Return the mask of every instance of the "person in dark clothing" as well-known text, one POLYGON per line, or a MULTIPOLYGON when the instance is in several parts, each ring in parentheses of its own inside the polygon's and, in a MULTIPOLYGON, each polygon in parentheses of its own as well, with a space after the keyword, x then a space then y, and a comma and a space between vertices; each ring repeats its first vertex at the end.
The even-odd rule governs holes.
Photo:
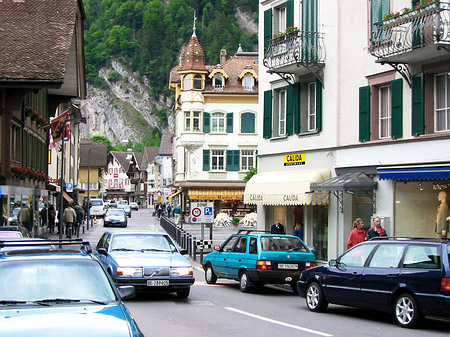
POLYGON ((381 225, 381 220, 379 217, 375 217, 373 221, 374 226, 368 230, 367 235, 367 239, 370 239, 374 237, 378 237, 387 236, 387 232, 385 230, 381 225))
POLYGON ((48 227, 49 233, 54 233, 55 223, 56 215, 56 211, 53 205, 51 203, 48 208, 48 227))
POLYGON ((271 234, 285 234, 284 226, 279 222, 275 222, 273 226, 272 224, 271 230, 271 234))
POLYGON ((44 204, 44 206, 42 210, 40 211, 41 225, 43 227, 47 226, 48 220, 48 211, 47 204, 44 204))
POLYGON ((168 204, 167 207, 167 215, 169 219, 171 216, 172 208, 171 204, 168 204))
POLYGON ((79 237, 79 229, 83 221, 84 216, 82 207, 78 205, 75 206, 76 218, 76 222, 74 223, 74 227, 73 234, 79 237))

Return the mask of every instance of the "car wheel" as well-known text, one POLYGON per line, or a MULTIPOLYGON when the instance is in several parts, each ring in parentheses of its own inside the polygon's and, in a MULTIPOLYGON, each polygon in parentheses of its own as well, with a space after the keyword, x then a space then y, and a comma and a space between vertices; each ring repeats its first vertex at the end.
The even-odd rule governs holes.
POLYGON ((190 288, 188 288, 175 292, 177 293, 177 297, 180 299, 184 299, 188 298, 188 297, 190 293, 190 288))
POLYGON ((422 320, 422 316, 419 309, 417 302, 413 296, 409 294, 405 293, 400 295, 395 301, 394 310, 395 320, 399 326, 407 328, 411 328, 415 326, 422 320))
POLYGON ((206 267, 205 274, 205 279, 207 284, 215 284, 217 280, 217 277, 213 270, 211 265, 209 263, 206 267))
POLYGON ((240 275, 239 287, 242 292, 248 292, 250 288, 250 282, 248 278, 247 272, 246 271, 242 271, 240 275))
POLYGON ((297 282, 294 282, 290 283, 291 288, 294 294, 297 295, 299 294, 297 286, 297 282))
POLYGON ((317 282, 312 282, 312 283, 308 285, 306 292, 306 304, 309 310, 315 312, 319 312, 323 311, 327 308, 328 304, 328 303, 325 298, 322 290, 320 286, 317 282))

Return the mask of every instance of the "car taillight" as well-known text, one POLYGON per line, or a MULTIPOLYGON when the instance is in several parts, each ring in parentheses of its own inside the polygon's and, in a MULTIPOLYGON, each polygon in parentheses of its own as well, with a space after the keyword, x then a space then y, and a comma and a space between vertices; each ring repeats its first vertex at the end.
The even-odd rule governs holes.
POLYGON ((317 266, 317 263, 315 262, 306 262, 305 265, 305 270, 308 269, 312 268, 317 266))
POLYGON ((441 283, 441 290, 450 291, 450 278, 442 278, 441 283))
POLYGON ((257 261, 256 265, 256 269, 263 270, 271 270, 272 268, 271 261, 257 261))

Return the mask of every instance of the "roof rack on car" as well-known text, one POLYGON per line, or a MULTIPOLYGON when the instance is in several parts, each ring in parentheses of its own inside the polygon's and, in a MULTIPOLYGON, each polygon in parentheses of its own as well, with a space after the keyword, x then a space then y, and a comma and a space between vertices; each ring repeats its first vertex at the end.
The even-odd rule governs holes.
POLYGON ((447 238, 443 238, 445 239, 440 238, 420 237, 389 237, 386 236, 382 237, 373 237, 368 241, 385 240, 402 241, 406 241, 408 240, 413 241, 417 240, 418 241, 440 242, 447 242, 450 240, 447 238))
POLYGON ((15 240, 0 239, 0 248, 5 247, 20 247, 25 246, 30 248, 33 247, 53 245, 65 246, 78 245, 80 246, 80 250, 84 251, 88 253, 92 253, 92 249, 90 243, 81 239, 52 239, 44 240, 37 238, 35 239, 31 238, 27 238, 29 239, 15 240))
POLYGON ((271 232, 270 231, 256 230, 240 229, 237 234, 245 233, 247 235, 251 233, 264 233, 271 234, 271 232))

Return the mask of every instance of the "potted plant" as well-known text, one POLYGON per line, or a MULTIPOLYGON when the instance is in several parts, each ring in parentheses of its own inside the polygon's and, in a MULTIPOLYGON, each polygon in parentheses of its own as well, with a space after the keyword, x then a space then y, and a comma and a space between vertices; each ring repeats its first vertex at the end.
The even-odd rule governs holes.
POLYGON ((236 227, 239 225, 240 220, 241 219, 237 217, 233 217, 232 222, 233 226, 236 227))

